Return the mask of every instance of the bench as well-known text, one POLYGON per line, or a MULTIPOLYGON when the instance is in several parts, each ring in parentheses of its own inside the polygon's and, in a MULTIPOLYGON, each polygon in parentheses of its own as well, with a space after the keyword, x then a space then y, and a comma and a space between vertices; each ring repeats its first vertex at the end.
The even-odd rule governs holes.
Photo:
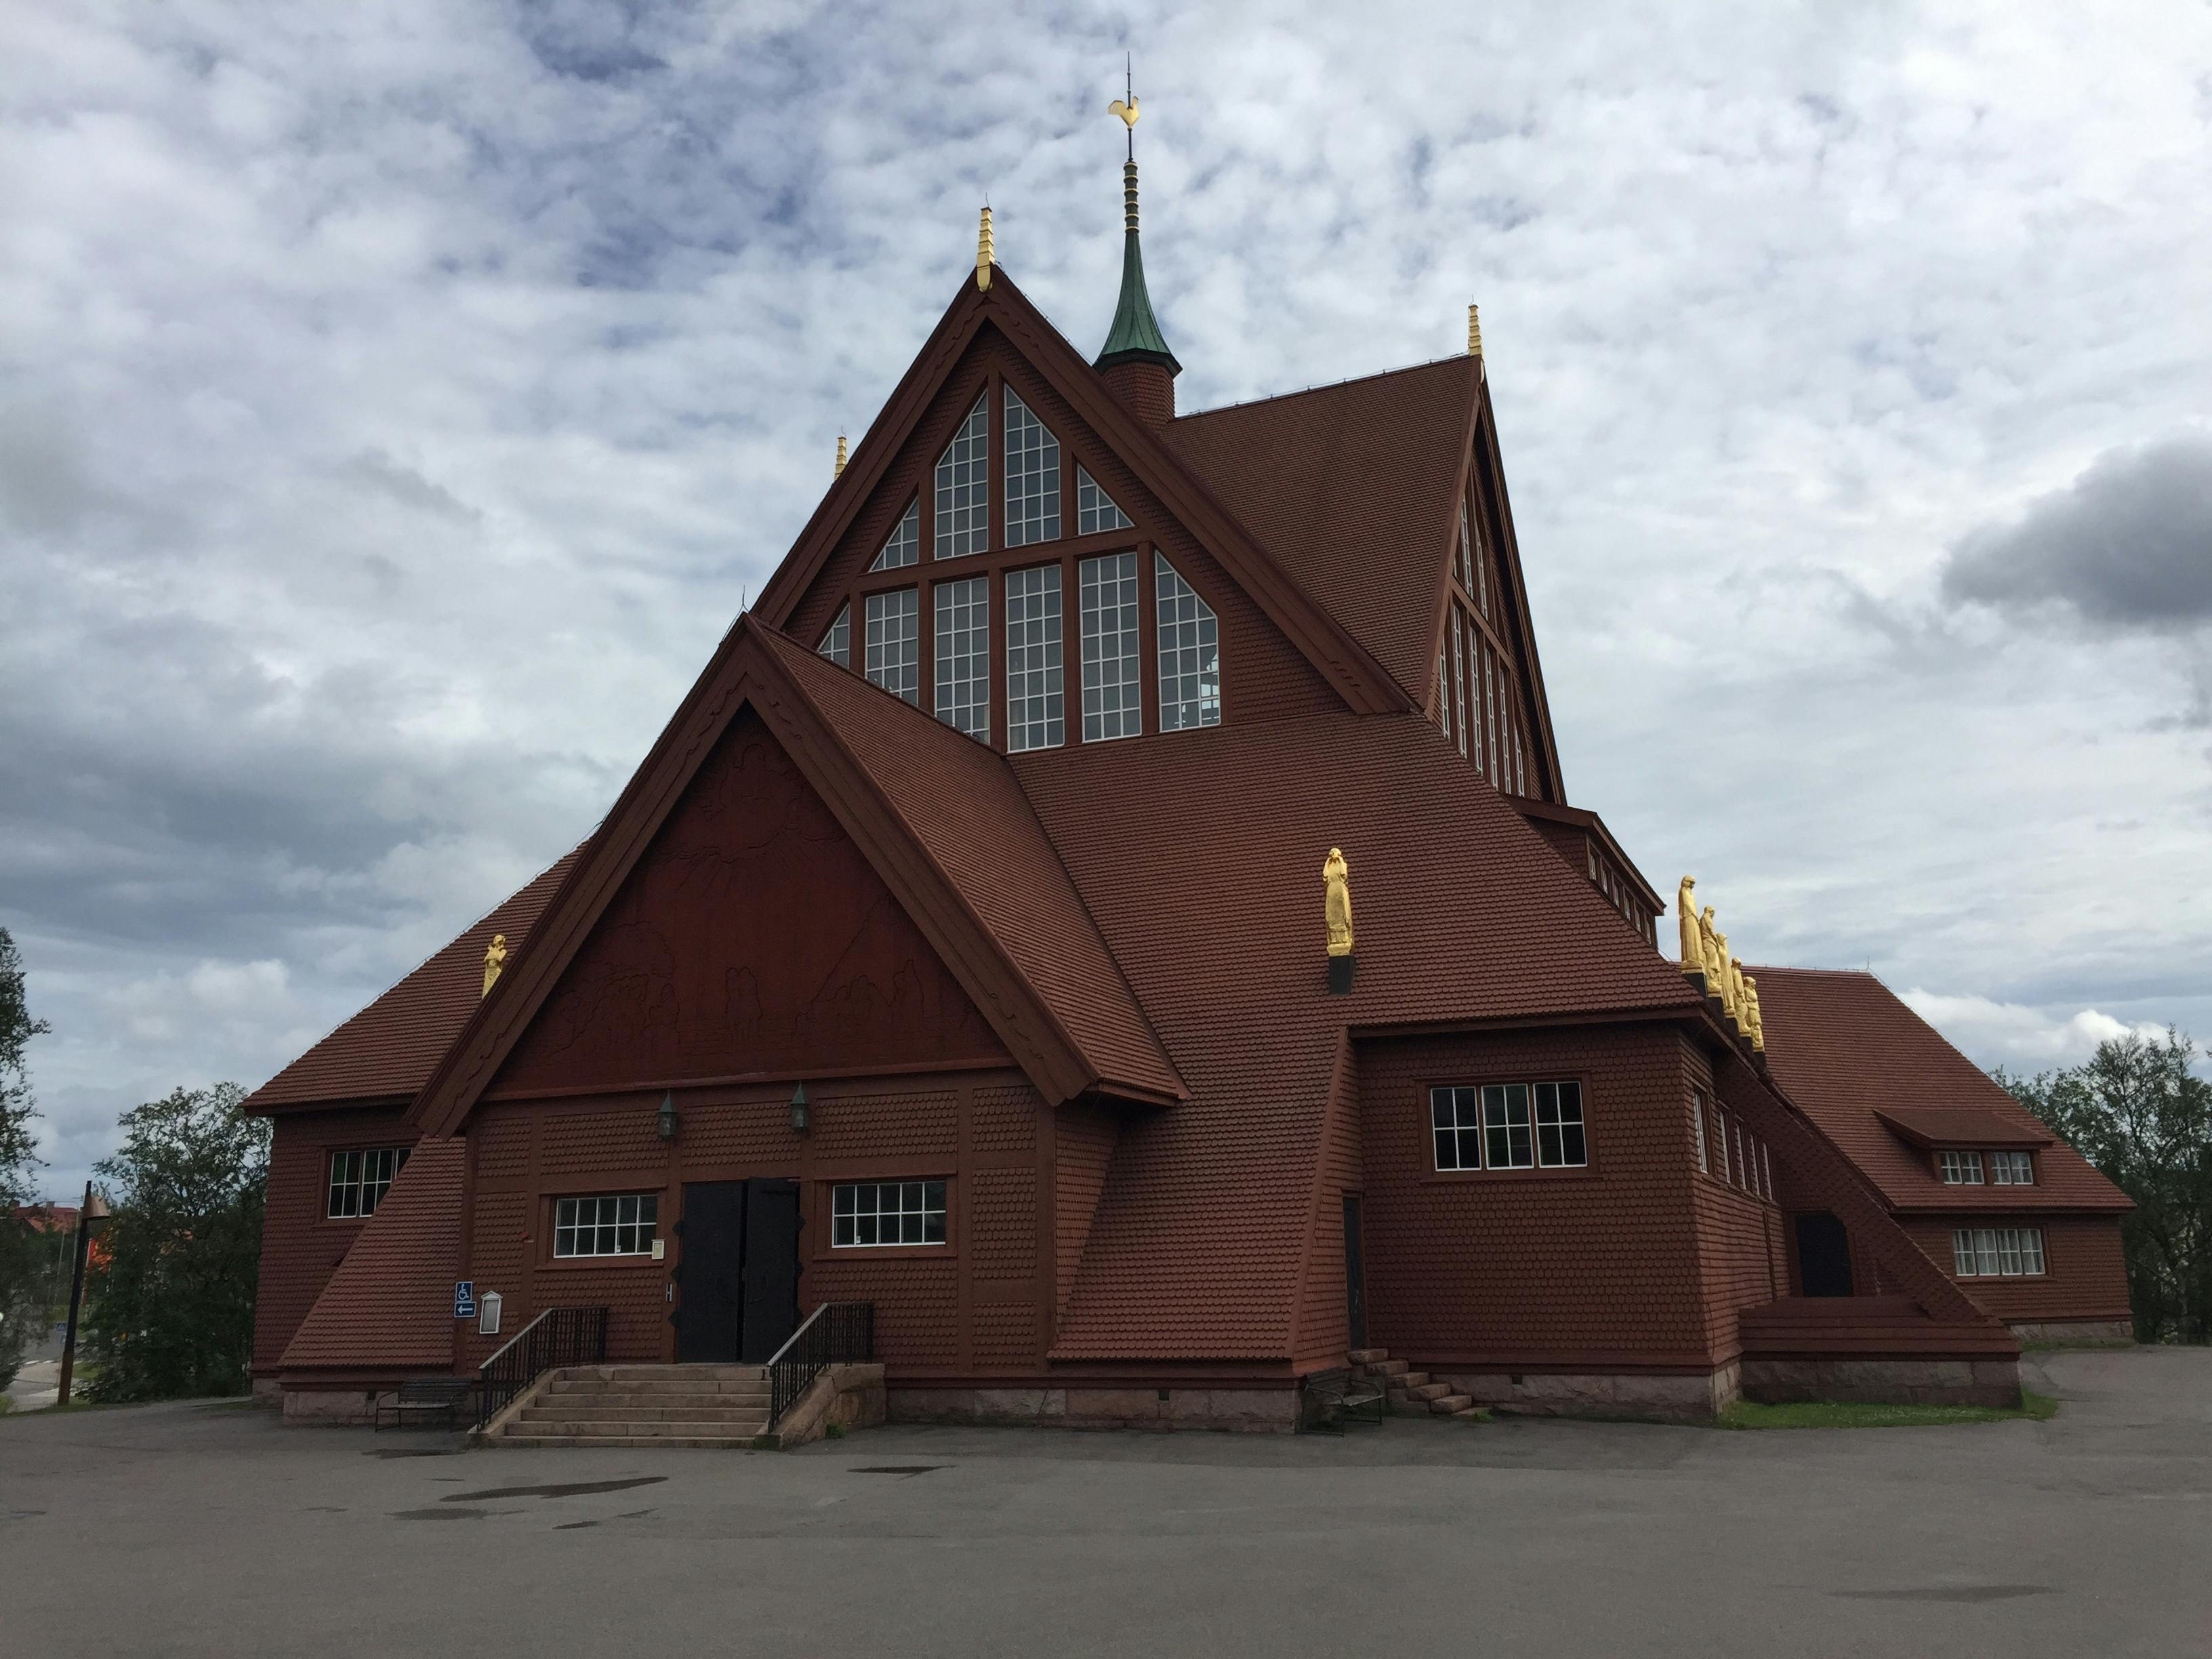
POLYGON ((1310 1374, 1301 1380, 1305 1408, 1301 1413, 1302 1426, 1310 1431, 1342 1434, 1346 1422, 1362 1420, 1382 1422, 1387 1402, 1384 1389, 1376 1380, 1355 1376, 1349 1369, 1340 1369, 1310 1374))
POLYGON ((453 1427, 459 1414, 473 1410, 474 1379, 443 1376, 405 1380, 397 1390, 380 1397, 374 1407, 373 1432, 386 1425, 387 1415, 392 1426, 398 1427, 442 1419, 445 1426, 453 1427))

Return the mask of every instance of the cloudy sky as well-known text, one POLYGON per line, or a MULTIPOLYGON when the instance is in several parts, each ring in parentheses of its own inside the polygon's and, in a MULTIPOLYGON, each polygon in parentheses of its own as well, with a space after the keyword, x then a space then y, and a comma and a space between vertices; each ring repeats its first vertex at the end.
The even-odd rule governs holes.
POLYGON ((1152 285, 1194 409, 1448 355, 1477 299, 1571 799, 1601 811, 1656 884, 1692 869, 1749 957, 1875 969, 1984 1064, 2054 1065, 2129 1025, 2174 1022, 2212 1038, 2212 11, 2197 3, 1671 7, 1316 6, 1211 16, 1182 6, 707 6, 386 0, 338 8, 0 1, 0 906, 53 1033, 32 1050, 56 1194, 111 1146, 118 1112, 182 1082, 259 1081, 586 831, 826 487, 836 435, 861 433, 972 261, 975 208, 988 192, 1004 264, 1080 346, 1103 336, 1117 271, 1121 53, 1136 52, 1152 285))

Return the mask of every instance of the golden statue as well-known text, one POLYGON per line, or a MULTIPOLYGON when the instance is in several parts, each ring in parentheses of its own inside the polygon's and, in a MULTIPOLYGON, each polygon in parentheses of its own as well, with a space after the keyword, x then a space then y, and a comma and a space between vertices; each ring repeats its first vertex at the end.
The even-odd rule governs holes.
POLYGON ((1351 904, 1348 888, 1348 866, 1340 848, 1331 848, 1322 871, 1325 885, 1325 920, 1327 933, 1327 953, 1331 957, 1347 957, 1352 954, 1353 940, 1351 904))
POLYGON ((1702 977, 1705 970, 1702 933, 1698 911, 1693 900, 1694 878, 1685 874, 1678 888, 1677 909, 1680 950, 1680 967, 1686 974, 1695 972, 1702 977))
POLYGON ((488 996, 502 970, 507 954, 504 934, 495 934, 483 957, 482 996, 488 996))
POLYGON ((1707 905, 1700 912, 1698 919, 1699 960, 1707 994, 1719 997, 1720 961, 1717 944, 1713 907, 1707 905))
POLYGON ((1716 929, 1713 934, 1717 955, 1720 966, 1717 993, 1721 999, 1724 1013, 1732 1019, 1738 1018, 1733 960, 1730 955, 1727 936, 1716 929))
POLYGON ((1740 1029, 1747 1032, 1747 1006, 1744 988, 1745 981, 1741 960, 1730 960, 1730 988, 1732 994, 1733 1015, 1740 1029))
POLYGON ((1745 975, 1742 979, 1742 991, 1745 1011, 1744 1027, 1755 1052, 1764 1052, 1763 1026, 1755 977, 1745 975))

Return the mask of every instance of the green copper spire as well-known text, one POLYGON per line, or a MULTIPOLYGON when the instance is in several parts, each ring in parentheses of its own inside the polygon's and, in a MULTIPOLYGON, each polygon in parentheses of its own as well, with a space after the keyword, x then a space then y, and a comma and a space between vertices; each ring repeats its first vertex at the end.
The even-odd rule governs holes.
POLYGON ((1122 118, 1128 131, 1129 148, 1124 170, 1125 237, 1123 272, 1116 310, 1107 339, 1094 365, 1102 371, 1127 362, 1153 362, 1164 368, 1171 376, 1180 373, 1180 365, 1165 341, 1150 301, 1144 273, 1139 233, 1137 169, 1133 158, 1133 127, 1139 117, 1137 100, 1132 89, 1125 100, 1115 100, 1109 111, 1122 118))

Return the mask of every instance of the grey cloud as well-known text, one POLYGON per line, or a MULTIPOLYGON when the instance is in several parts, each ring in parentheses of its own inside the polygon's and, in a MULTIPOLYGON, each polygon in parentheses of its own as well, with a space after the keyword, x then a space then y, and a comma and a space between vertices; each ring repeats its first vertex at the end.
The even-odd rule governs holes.
POLYGON ((1976 531, 1957 544, 1942 572, 1943 592, 1950 599, 2014 609, 2059 605, 2101 627, 2168 631, 2192 629, 2212 620, 2212 434, 2190 433, 2101 456, 2067 489, 2040 497, 2014 523, 1976 531))

